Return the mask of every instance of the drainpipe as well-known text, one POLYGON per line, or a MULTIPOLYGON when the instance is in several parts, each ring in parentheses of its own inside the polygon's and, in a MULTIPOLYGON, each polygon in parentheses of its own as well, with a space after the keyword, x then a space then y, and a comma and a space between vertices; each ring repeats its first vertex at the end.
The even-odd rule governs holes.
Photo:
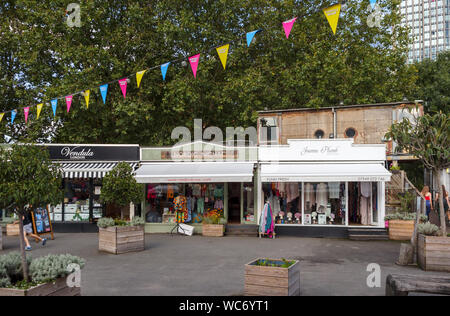
POLYGON ((335 140, 337 137, 337 113, 334 107, 332 108, 333 116, 333 136, 335 140))

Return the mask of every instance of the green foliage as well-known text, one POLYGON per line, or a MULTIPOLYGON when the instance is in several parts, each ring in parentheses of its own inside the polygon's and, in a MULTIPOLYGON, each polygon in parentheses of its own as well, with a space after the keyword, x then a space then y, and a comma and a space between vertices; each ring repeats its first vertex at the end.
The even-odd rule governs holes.
MULTIPOLYGON (((0 287, 9 287, 24 279, 23 276, 22 259, 21 254, 17 252, 12 252, 5 255, 0 256, 0 287)), ((31 256, 27 256, 27 263, 29 266, 32 261, 31 256)))
POLYGON ((400 201, 401 206, 398 209, 399 212, 407 213, 410 212, 414 212, 413 208, 414 206, 414 201, 416 197, 414 194, 408 191, 405 191, 407 192, 397 194, 400 201))
MULTIPOLYGON (((385 218, 386 221, 391 220, 415 220, 416 218, 416 213, 410 212, 400 213, 402 212, 397 212, 395 213, 386 215, 385 218)), ((420 219, 418 219, 422 222, 427 221, 428 219, 425 215, 421 215, 420 219)))
POLYGON ((424 100, 427 105, 424 110, 433 113, 437 113, 441 111, 444 113, 450 113, 450 51, 438 53, 436 60, 426 59, 421 62, 416 64, 415 66, 418 70, 417 90, 415 91, 414 98, 424 100))
POLYGON ((100 228, 104 228, 111 227, 115 226, 115 222, 114 219, 110 218, 99 218, 97 222, 97 226, 100 228))
POLYGON ((44 207, 48 204, 56 205, 60 203, 62 195, 61 184, 61 172, 58 166, 52 163, 49 158, 49 154, 45 147, 41 146, 20 144, 14 144, 10 149, 0 147, 0 180, 0 199, 7 205, 11 205, 20 218, 27 211, 26 207, 29 203, 34 207, 44 207))
POLYGON ((33 282, 40 283, 44 283, 49 282, 68 275, 74 271, 68 271, 69 264, 78 264, 82 269, 85 265, 85 261, 81 258, 67 254, 63 254, 61 255, 49 255, 35 259, 31 262, 30 267, 30 271, 31 277, 33 282))
POLYGON ((129 205, 132 202, 137 203, 141 201, 143 189, 142 185, 137 183, 133 175, 133 171, 129 163, 121 162, 109 173, 104 177, 103 182, 101 196, 102 202, 109 203, 122 207, 129 205))
POLYGON ((281 260, 282 263, 273 260, 267 259, 261 259, 257 260, 256 265, 259 266, 275 267, 288 268, 296 262, 294 261, 289 261, 283 258, 281 260))
POLYGON ((145 220, 143 218, 136 216, 130 221, 130 225, 133 226, 140 226, 145 225, 145 220))
POLYGON ((3 0, 0 5, 0 67, 2 75, 0 82, 0 110, 12 110, 21 105, 32 105, 84 89, 91 88, 90 106, 87 110, 82 94, 75 95, 70 113, 65 113, 64 101, 60 99, 55 121, 50 106, 45 106, 38 121, 33 108, 27 125, 20 110, 13 126, 4 123, 10 118, 6 116, 0 126, 0 139, 6 133, 16 140, 26 137, 45 141, 50 135, 56 143, 138 143, 142 145, 166 145, 171 143, 170 134, 175 126, 192 127, 194 118, 203 118, 205 126, 255 126, 255 111, 267 108, 319 107, 340 104, 354 104, 396 101, 413 94, 417 76, 415 67, 406 66, 406 51, 409 40, 407 30, 400 25, 399 0, 377 0, 385 13, 380 28, 367 26, 368 1, 347 1, 347 11, 341 13, 337 33, 333 34, 321 9, 335 2, 318 0, 296 1, 253 0, 197 1, 80 0, 82 27, 67 27, 65 12, 68 1, 23 1, 3 0), (224 71, 214 50, 202 54, 197 79, 193 78, 189 65, 183 67, 180 62, 172 63, 165 83, 158 68, 147 72, 138 90, 134 76, 127 88, 127 99, 123 98, 118 84, 110 84, 106 104, 101 100, 98 85, 174 59, 181 59, 235 39, 243 39, 231 44, 227 67, 224 71), (289 38, 285 37, 281 23, 295 16, 299 17, 289 38), (259 29, 266 30, 256 35, 255 42, 248 48, 245 42, 245 32, 259 29))
POLYGON ((425 222, 427 223, 422 223, 418 225, 417 229, 419 234, 422 234, 428 236, 437 236, 439 233, 439 227, 429 222, 425 222))

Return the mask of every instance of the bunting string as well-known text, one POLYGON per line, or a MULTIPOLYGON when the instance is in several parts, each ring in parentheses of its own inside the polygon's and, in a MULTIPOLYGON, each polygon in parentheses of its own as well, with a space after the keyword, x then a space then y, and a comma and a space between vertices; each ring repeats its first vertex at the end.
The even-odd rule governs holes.
MULTIPOLYGON (((56 117, 56 113, 58 105, 58 100, 65 99, 66 103, 66 112, 70 112, 71 107, 74 96, 80 95, 84 96, 87 110, 89 105, 91 91, 95 89, 99 89, 104 105, 106 103, 109 85, 118 82, 125 100, 126 97, 128 84, 133 76, 136 76, 137 87, 140 88, 141 82, 146 72, 160 68, 163 81, 166 81, 167 73, 170 65, 185 61, 187 57, 180 57, 180 58, 167 62, 161 65, 154 66, 129 75, 118 80, 113 80, 96 88, 90 88, 61 97, 51 99, 50 104, 52 108, 54 117, 56 117)), ((200 61, 202 55, 206 55, 214 49, 217 53, 224 70, 226 70, 228 56, 230 45, 242 40, 243 35, 238 38, 222 45, 212 47, 203 52, 187 58, 189 62, 194 78, 197 78, 197 74, 200 61)), ((341 4, 339 3, 322 10, 329 24, 334 35, 336 34, 337 27, 341 9, 341 4)), ((30 111, 33 106, 18 108, 12 110, 0 112, 0 123, 6 114, 10 112, 11 118, 11 124, 13 124, 19 110, 23 110, 25 118, 27 124, 30 111)), ((288 40, 295 22, 300 18, 296 17, 281 23, 286 37, 288 40)), ((265 30, 260 29, 245 33, 247 47, 250 47, 256 35, 265 30)), ((36 105, 37 120, 39 119, 42 110, 46 103, 41 103, 36 105)), ((377 1, 371 0, 371 3, 377 1)))

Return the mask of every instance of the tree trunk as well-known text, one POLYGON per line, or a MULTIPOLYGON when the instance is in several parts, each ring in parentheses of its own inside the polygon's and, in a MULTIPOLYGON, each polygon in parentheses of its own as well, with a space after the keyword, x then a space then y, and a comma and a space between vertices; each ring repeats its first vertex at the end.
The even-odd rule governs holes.
POLYGON ((28 267, 25 250, 24 230, 23 226, 22 215, 19 215, 19 232, 20 244, 21 252, 22 264, 23 274, 24 280, 28 282, 29 280, 29 274, 28 267))
POLYGON ((440 219, 441 231, 444 237, 448 236, 447 235, 446 228, 446 217, 445 219, 446 214, 445 213, 443 200, 444 194, 442 187, 441 178, 441 174, 442 170, 435 170, 438 187, 439 197, 437 203, 439 203, 439 217, 440 219))

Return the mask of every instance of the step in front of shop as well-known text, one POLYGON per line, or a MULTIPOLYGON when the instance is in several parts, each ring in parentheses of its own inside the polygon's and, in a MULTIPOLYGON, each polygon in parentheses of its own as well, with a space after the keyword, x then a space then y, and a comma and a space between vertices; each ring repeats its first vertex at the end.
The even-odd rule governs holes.
POLYGON ((389 236, 387 230, 383 228, 349 228, 348 231, 348 238, 351 240, 361 241, 380 240, 389 240, 389 236))
POLYGON ((335 226, 331 227, 319 226, 310 226, 290 225, 286 225, 280 224, 275 227, 276 236, 278 237, 289 236, 294 237, 317 238, 339 238, 348 239, 348 228, 343 226, 344 227, 335 226))
POLYGON ((225 235, 228 236, 234 236, 253 237, 257 237, 258 235, 258 226, 256 225, 249 225, 231 224, 227 224, 225 230, 225 235))

